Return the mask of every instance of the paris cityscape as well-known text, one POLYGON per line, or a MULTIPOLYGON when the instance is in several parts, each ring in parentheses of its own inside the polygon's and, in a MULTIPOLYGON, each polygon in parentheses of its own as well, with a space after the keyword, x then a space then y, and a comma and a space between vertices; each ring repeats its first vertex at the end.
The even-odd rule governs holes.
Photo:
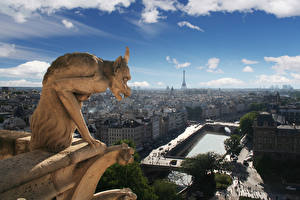
POLYGON ((111 1, 99 0, 82 2, 65 0, 58 2, 36 0, 23 2, 10 0, 0 3, 0 23, 2 27, 0 35, 0 199, 9 200, 50 199, 87 199, 196 200, 200 199, 237 200, 300 200, 300 57, 299 52, 300 36, 300 4, 297 0, 283 1, 279 0, 245 1, 209 0, 205 1, 191 0, 121 0, 111 1))

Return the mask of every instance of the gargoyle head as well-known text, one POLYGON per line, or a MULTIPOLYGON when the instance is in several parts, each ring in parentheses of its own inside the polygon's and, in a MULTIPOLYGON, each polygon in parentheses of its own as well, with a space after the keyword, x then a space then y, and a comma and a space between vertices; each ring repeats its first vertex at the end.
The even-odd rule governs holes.
POLYGON ((111 85, 110 89, 119 102, 122 98, 121 94, 125 95, 123 96, 125 97, 129 97, 131 94, 131 90, 127 85, 127 80, 128 82, 131 78, 130 72, 128 67, 129 55, 129 49, 127 46, 124 58, 121 56, 120 56, 114 61, 113 66, 113 72, 114 74, 111 81, 111 85))
POLYGON ((125 164, 131 163, 135 160, 133 158, 134 150, 132 148, 128 147, 128 145, 124 143, 122 145, 121 143, 122 150, 121 150, 117 159, 118 164, 123 165, 127 165, 125 164))

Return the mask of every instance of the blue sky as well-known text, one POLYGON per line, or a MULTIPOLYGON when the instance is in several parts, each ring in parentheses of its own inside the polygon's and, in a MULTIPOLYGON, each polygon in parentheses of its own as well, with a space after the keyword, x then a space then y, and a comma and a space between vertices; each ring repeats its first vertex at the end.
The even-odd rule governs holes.
POLYGON ((150 88, 164 88, 169 87, 180 88, 182 80, 182 71, 186 70, 186 80, 188 88, 264 88, 276 85, 290 84, 295 88, 300 88, 300 0, 146 0, 73 0, 65 1, 25 0, 19 1, 7 0, 0 2, 0 86, 40 86, 43 75, 53 60, 59 56, 71 52, 88 52, 96 55, 106 60, 113 60, 124 54, 126 45, 130 48, 130 58, 129 65, 132 77, 129 85, 150 88))

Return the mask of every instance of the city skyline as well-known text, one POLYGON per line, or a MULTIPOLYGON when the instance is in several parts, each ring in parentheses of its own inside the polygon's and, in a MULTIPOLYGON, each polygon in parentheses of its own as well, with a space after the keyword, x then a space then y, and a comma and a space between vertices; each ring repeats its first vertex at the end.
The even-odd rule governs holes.
POLYGON ((246 1, 235 0, 231 1, 221 0, 203 1, 191 0, 184 1, 168 0, 145 0, 141 1, 127 0, 106 1, 102 0, 81 2, 77 1, 62 1, 58 2, 35 0, 22 2, 6 1, 0 3, 0 22, 2 29, 0 33, 0 86, 41 86, 41 80, 47 68, 54 59, 68 52, 88 52, 106 60, 113 60, 124 54, 126 45, 130 48, 130 54, 129 67, 131 71, 132 79, 128 85, 144 88, 164 88, 168 87, 180 88, 182 83, 182 71, 185 70, 186 78, 186 84, 188 88, 266 88, 272 86, 291 85, 295 88, 300 89, 300 55, 299 51, 300 37, 300 2, 296 0, 282 1, 278 0, 246 1))

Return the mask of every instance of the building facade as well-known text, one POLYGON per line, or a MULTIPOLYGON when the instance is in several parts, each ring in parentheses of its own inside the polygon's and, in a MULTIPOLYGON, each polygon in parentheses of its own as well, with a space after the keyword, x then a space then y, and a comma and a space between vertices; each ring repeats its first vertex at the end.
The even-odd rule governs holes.
POLYGON ((300 159, 300 126, 290 125, 281 125, 277 126, 277 124, 274 120, 271 114, 267 113, 268 112, 264 112, 259 114, 253 125, 253 150, 255 158, 261 155, 268 155, 275 159, 300 159))
POLYGON ((134 120, 131 120, 119 121, 115 119, 107 119, 105 120, 100 120, 96 122, 96 126, 97 130, 95 134, 95 137, 105 143, 109 146, 111 146, 118 141, 126 139, 131 140, 134 142, 138 151, 142 149, 142 139, 145 132, 145 128, 143 124, 141 124, 134 120))

